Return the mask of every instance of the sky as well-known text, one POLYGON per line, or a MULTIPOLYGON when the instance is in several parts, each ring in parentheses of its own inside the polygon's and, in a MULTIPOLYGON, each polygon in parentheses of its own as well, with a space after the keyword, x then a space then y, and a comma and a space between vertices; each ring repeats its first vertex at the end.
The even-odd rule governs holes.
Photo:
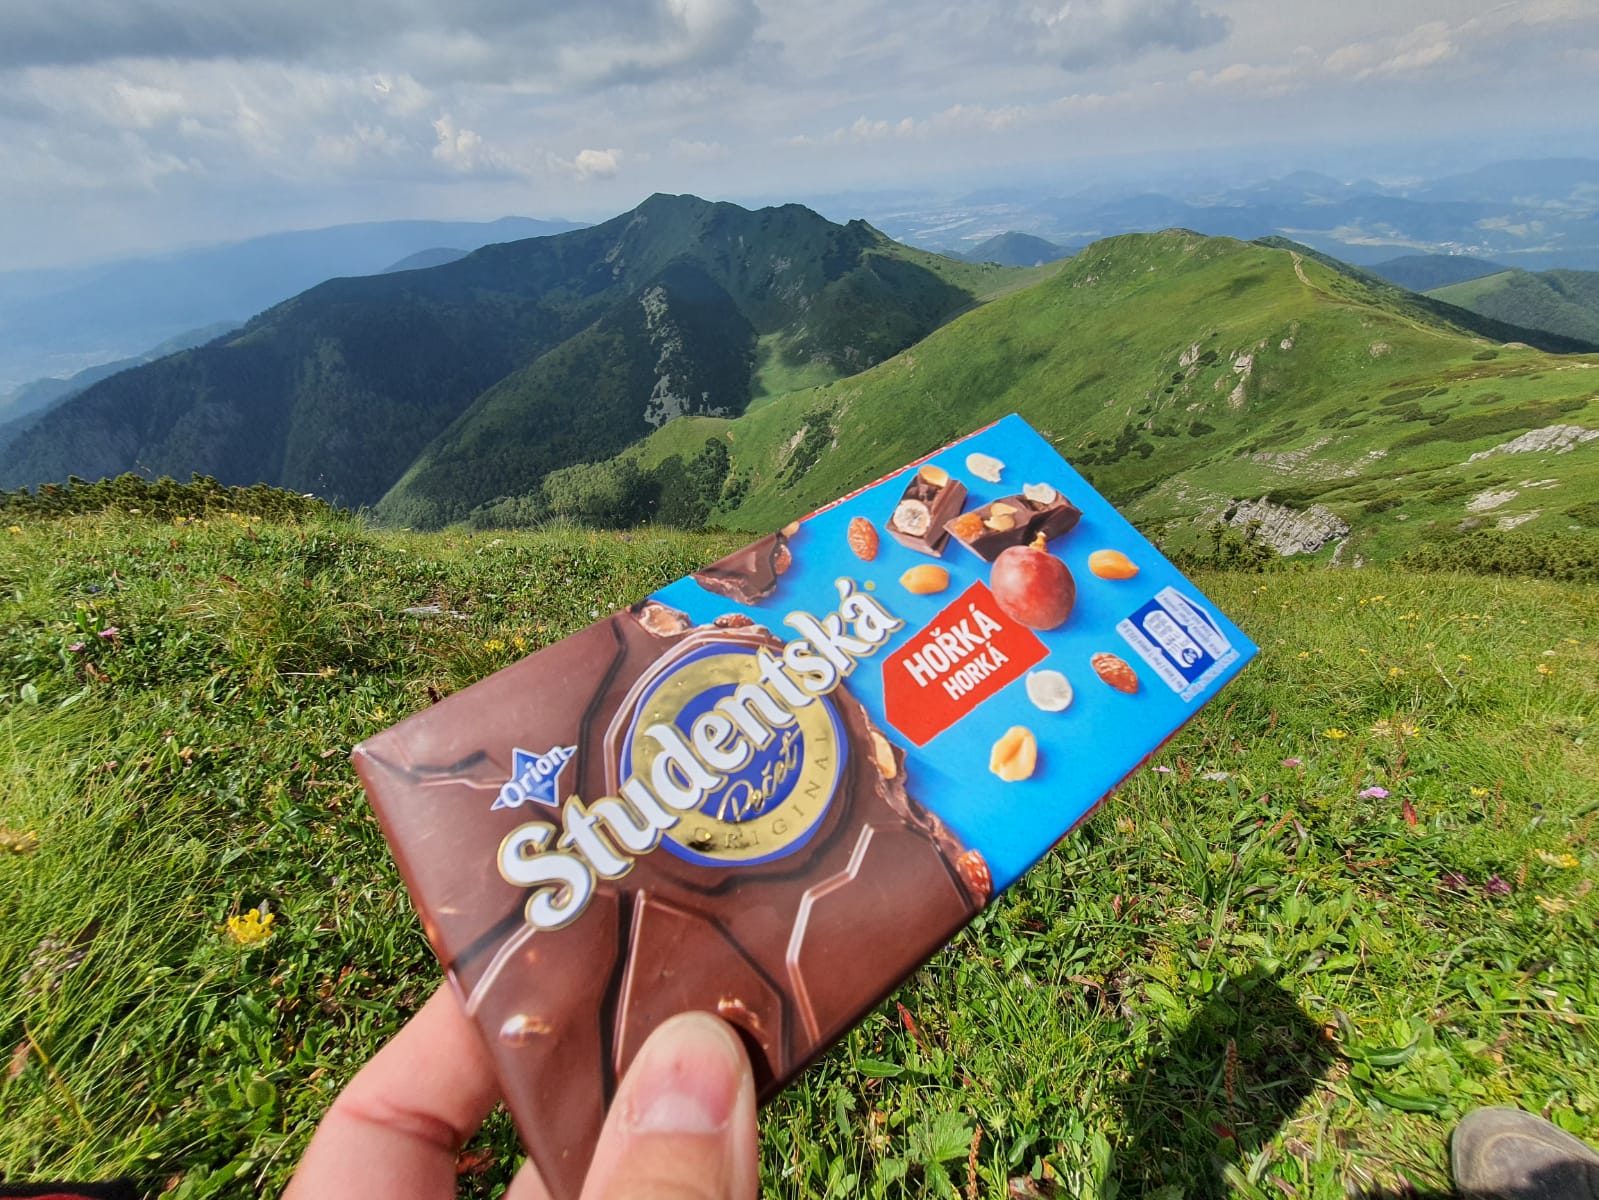
POLYGON ((1229 153, 1307 157, 1317 144, 1345 147, 1340 163, 1353 172, 1364 146, 1437 142, 1506 150, 1593 145, 1599 101, 1599 0, 967 0, 218 0, 0 0, 0 272, 347 222, 405 217, 488 219, 509 214, 599 220, 661 190, 734 200, 792 198, 854 190, 985 187, 1038 179, 1065 192, 1089 187, 1116 162, 1229 153))

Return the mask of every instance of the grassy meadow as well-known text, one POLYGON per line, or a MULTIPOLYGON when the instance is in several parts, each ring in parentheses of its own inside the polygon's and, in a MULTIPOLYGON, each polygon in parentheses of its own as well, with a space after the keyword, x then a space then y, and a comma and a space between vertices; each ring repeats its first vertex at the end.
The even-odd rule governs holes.
MULTIPOLYGON (((1197 582, 1263 646, 1259 660, 1028 876, 763 1113, 763 1187, 770 1196, 1300 1197, 1447 1192, 1446 1137, 1455 1118, 1479 1103, 1518 1103, 1599 1141, 1599 599, 1591 588, 1493 577, 1316 568, 1202 575, 1197 582)), ((359 739, 733 547, 734 536, 560 531, 489 535, 376 533, 345 517, 276 522, 216 511, 198 521, 115 512, 12 524, 0 545, 0 1181, 135 1174, 154 1192, 186 1198, 277 1193, 337 1088, 437 985, 439 975, 346 758, 359 739)), ((462 1160, 462 1195, 496 1195, 515 1166, 515 1137, 499 1115, 462 1160)))

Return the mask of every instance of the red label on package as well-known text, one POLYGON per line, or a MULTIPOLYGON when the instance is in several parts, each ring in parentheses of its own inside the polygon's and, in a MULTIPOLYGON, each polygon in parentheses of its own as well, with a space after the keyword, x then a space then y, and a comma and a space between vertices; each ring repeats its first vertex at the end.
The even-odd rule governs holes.
POLYGON ((884 668, 884 701, 887 720, 918 747, 925 744, 1047 657, 1047 648, 1032 632, 1001 612, 986 584, 977 581, 890 658, 884 668))

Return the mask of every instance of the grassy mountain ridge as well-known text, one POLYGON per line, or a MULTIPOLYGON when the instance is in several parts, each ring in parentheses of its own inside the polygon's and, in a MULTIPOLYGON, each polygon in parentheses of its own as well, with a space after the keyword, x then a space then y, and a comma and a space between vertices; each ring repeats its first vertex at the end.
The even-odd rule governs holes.
POLYGON ((198 471, 229 483, 266 482, 352 504, 375 503, 417 466, 383 510, 416 524, 439 524, 471 505, 534 486, 550 464, 606 458, 666 415, 704 410, 736 414, 749 401, 753 336, 766 336, 771 355, 832 377, 862 368, 910 344, 941 322, 1022 273, 958 263, 893 243, 860 221, 838 226, 797 205, 752 212, 691 197, 656 196, 610 222, 569 233, 485 247, 458 261, 423 270, 331 280, 261 314, 232 338, 103 381, 48 416, 0 457, 0 483, 14 486, 77 475, 90 478, 137 470, 183 477, 198 471), (578 401, 596 370, 623 389, 594 411, 578 401), (554 423, 579 421, 558 452, 538 444, 554 423), (478 455, 497 437, 507 439, 487 471, 478 455), (585 340, 540 367, 539 359, 581 334, 585 340), (600 362, 593 347, 613 337, 600 362), (722 355, 719 337, 736 343, 722 355))
POLYGON ((1599 351, 1599 342, 1572 336, 1537 325, 1510 321, 1395 284, 1379 273, 1351 264, 1285 238, 1259 238, 1260 244, 1287 250, 1318 262, 1324 266, 1363 285, 1387 308, 1406 312, 1420 320, 1443 323, 1458 330, 1503 342, 1521 342, 1557 354, 1599 351))
POLYGON ((1552 270, 1535 273, 1512 269, 1430 290, 1429 296, 1489 317, 1592 342, 1599 342, 1599 271, 1552 270))
POLYGON ((314 230, 287 231, 237 241, 72 269, 0 273, 0 381, 66 373, 95 363, 124 358, 183 331, 225 319, 238 322, 331 277, 375 273, 411 253, 442 244, 474 248, 495 242, 554 234, 579 227, 572 222, 510 217, 488 222, 404 220, 357 223, 314 230))
POLYGON ((1599 493, 1599 440, 1567 451, 1466 460, 1533 429, 1562 424, 1599 428, 1599 358, 1496 345, 1445 323, 1390 284, 1379 290, 1291 250, 1171 231, 1107 239, 1084 250, 1043 283, 987 304, 865 374, 789 396, 731 422, 699 421, 688 440, 667 427, 634 453, 639 462, 661 461, 653 442, 724 439, 732 461, 718 521, 750 530, 770 529, 1010 411, 1026 416, 1089 478, 1150 530, 1180 544, 1242 501, 1270 495, 1301 511, 1321 502, 1354 528, 1349 554, 1393 555, 1474 522, 1492 526, 1508 518, 1551 529, 1594 521, 1599 493))

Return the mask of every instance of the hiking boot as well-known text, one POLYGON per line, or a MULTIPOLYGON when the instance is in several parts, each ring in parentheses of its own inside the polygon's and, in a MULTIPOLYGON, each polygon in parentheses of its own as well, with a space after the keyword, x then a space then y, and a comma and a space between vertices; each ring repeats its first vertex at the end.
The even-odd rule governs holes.
POLYGON ((1451 1140, 1451 1162, 1456 1187, 1463 1200, 1599 1200, 1599 1152, 1536 1115, 1510 1107, 1490 1107, 1471 1111, 1458 1123, 1451 1140))

